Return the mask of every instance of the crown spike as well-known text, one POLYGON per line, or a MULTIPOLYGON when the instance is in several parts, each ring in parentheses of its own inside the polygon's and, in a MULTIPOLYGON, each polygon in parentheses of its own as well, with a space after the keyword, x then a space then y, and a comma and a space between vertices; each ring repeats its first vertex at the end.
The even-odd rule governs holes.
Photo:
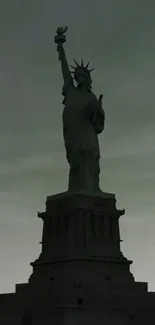
POLYGON ((87 70, 90 72, 94 71, 96 69, 89 69, 91 70, 87 70))
POLYGON ((81 66, 83 69, 84 66, 83 59, 81 59, 81 66))
POLYGON ((80 66, 76 60, 74 59, 73 59, 77 67, 81 67, 80 66))
POLYGON ((85 67, 87 69, 90 63, 89 61, 85 67))
POLYGON ((71 65, 69 65, 72 69, 76 69, 77 68, 71 65))

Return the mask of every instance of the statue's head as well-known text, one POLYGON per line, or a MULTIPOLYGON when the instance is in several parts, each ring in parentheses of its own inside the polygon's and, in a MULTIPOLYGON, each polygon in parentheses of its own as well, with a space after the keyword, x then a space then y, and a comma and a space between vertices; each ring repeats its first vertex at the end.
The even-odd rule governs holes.
POLYGON ((70 72, 74 74, 74 78, 77 83, 78 86, 83 85, 88 89, 91 89, 92 80, 91 77, 90 72, 94 70, 95 69, 90 69, 89 71, 88 67, 89 63, 85 66, 84 67, 83 60, 81 60, 81 65, 80 65, 74 60, 75 64, 76 62, 76 67, 71 66, 74 70, 75 71, 70 72))

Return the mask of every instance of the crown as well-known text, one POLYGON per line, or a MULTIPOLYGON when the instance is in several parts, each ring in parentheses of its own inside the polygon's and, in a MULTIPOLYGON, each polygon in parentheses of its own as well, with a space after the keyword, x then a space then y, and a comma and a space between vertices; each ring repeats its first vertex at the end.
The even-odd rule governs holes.
POLYGON ((74 74, 75 74, 77 70, 82 70, 88 74, 94 70, 96 69, 88 69, 88 67, 90 63, 89 61, 86 66, 84 66, 83 59, 81 59, 81 65, 74 59, 73 59, 76 65, 77 66, 74 66, 70 65, 71 68, 75 70, 70 72, 74 74))

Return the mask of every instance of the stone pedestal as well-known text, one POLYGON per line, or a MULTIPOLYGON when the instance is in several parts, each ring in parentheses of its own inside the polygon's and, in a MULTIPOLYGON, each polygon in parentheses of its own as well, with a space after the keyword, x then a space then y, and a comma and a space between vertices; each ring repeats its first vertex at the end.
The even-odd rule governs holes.
POLYGON ((124 215, 124 210, 117 210, 115 204, 115 196, 112 194, 104 193, 103 197, 97 197, 84 195, 80 194, 70 195, 66 193, 66 194, 57 195, 48 197, 46 203, 46 212, 37 214, 43 221, 42 253, 38 261, 39 262, 43 260, 56 261, 75 260, 79 259, 104 260, 117 260, 124 261, 124 258, 120 250, 120 243, 119 226, 118 222, 120 215, 124 215))
POLYGON ((42 250, 40 256, 31 264, 33 268, 33 272, 29 279, 28 283, 16 285, 16 293, 9 295, 0 295, 0 299, 3 310, 0 314, 0 322, 4 325, 78 325, 93 324, 99 325, 103 324, 110 325, 125 325, 129 324, 142 325, 155 325, 155 319, 154 309, 155 303, 155 293, 147 292, 147 283, 136 282, 130 271, 130 266, 131 262, 124 257, 120 249, 119 218, 125 211, 116 209, 115 194, 105 193, 99 196, 93 196, 80 193, 70 194, 69 192, 47 197, 46 206, 46 211, 42 213, 38 213, 38 217, 43 220, 42 250))
POLYGON ((33 268, 33 272, 29 280, 29 285, 33 290, 42 291, 44 286, 45 296, 47 291, 53 304, 58 307, 67 308, 80 305, 95 308, 99 305, 102 310, 104 300, 104 305, 109 304, 110 299, 115 300, 117 295, 123 295, 127 293, 131 295, 147 293, 147 283, 135 282, 132 274, 130 271, 130 265, 132 261, 127 260, 123 255, 120 249, 119 218, 126 211, 117 209, 115 195, 108 193, 104 193, 100 196, 90 196, 83 194, 77 194, 64 193, 47 197, 46 206, 46 211, 42 213, 38 213, 38 217, 43 220, 42 251, 39 257, 35 262, 31 264, 33 268))
MULTIPOLYGON (((132 262, 127 260, 121 252, 120 247, 119 221, 119 217, 124 214, 124 210, 117 210, 116 205, 115 194, 105 193, 101 196, 90 196, 82 194, 75 194, 64 193, 48 197, 46 203, 46 211, 38 214, 38 218, 42 218, 43 222, 42 252, 37 260, 32 265, 34 270, 30 280, 32 284, 38 282, 38 277, 46 282, 53 276, 55 278, 55 272, 59 272, 64 277, 66 267, 69 280, 72 272, 72 279, 78 265, 84 275, 80 275, 81 281, 84 276, 83 281, 93 282, 96 287, 100 286, 101 279, 109 279, 116 283, 123 282, 133 283, 133 277, 129 270, 129 266, 132 262), (89 281, 88 280, 89 273, 89 281)), ((74 283, 79 282, 79 278, 74 277, 74 283)))

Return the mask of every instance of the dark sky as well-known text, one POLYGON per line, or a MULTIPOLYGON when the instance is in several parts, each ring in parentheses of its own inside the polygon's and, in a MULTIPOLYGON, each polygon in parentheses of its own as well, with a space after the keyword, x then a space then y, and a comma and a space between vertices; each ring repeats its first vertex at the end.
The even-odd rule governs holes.
POLYGON ((14 284, 20 282, 26 282, 32 270, 29 264, 37 258, 41 250, 40 244, 42 229, 42 223, 37 217, 37 211, 44 211, 46 196, 66 190, 68 181, 68 170, 63 142, 61 116, 63 107, 61 93, 62 81, 60 67, 57 57, 56 47, 53 41, 57 25, 68 25, 67 42, 65 46, 70 65, 73 58, 80 60, 82 56, 85 63, 91 60, 91 67, 97 69, 93 73, 93 90, 97 96, 104 92, 104 108, 106 115, 106 127, 104 133, 100 136, 101 158, 101 187, 103 191, 115 193, 118 201, 117 208, 126 208, 126 214, 121 220, 121 236, 123 240, 122 249, 125 255, 134 261, 131 269, 137 281, 148 281, 150 290, 155 290, 154 272, 155 268, 155 128, 155 62, 155 0, 99 0, 95 1, 53 0, 29 0, 25 1, 1 0, 0 5, 0 116, 0 260, 0 292, 14 291, 14 284))

